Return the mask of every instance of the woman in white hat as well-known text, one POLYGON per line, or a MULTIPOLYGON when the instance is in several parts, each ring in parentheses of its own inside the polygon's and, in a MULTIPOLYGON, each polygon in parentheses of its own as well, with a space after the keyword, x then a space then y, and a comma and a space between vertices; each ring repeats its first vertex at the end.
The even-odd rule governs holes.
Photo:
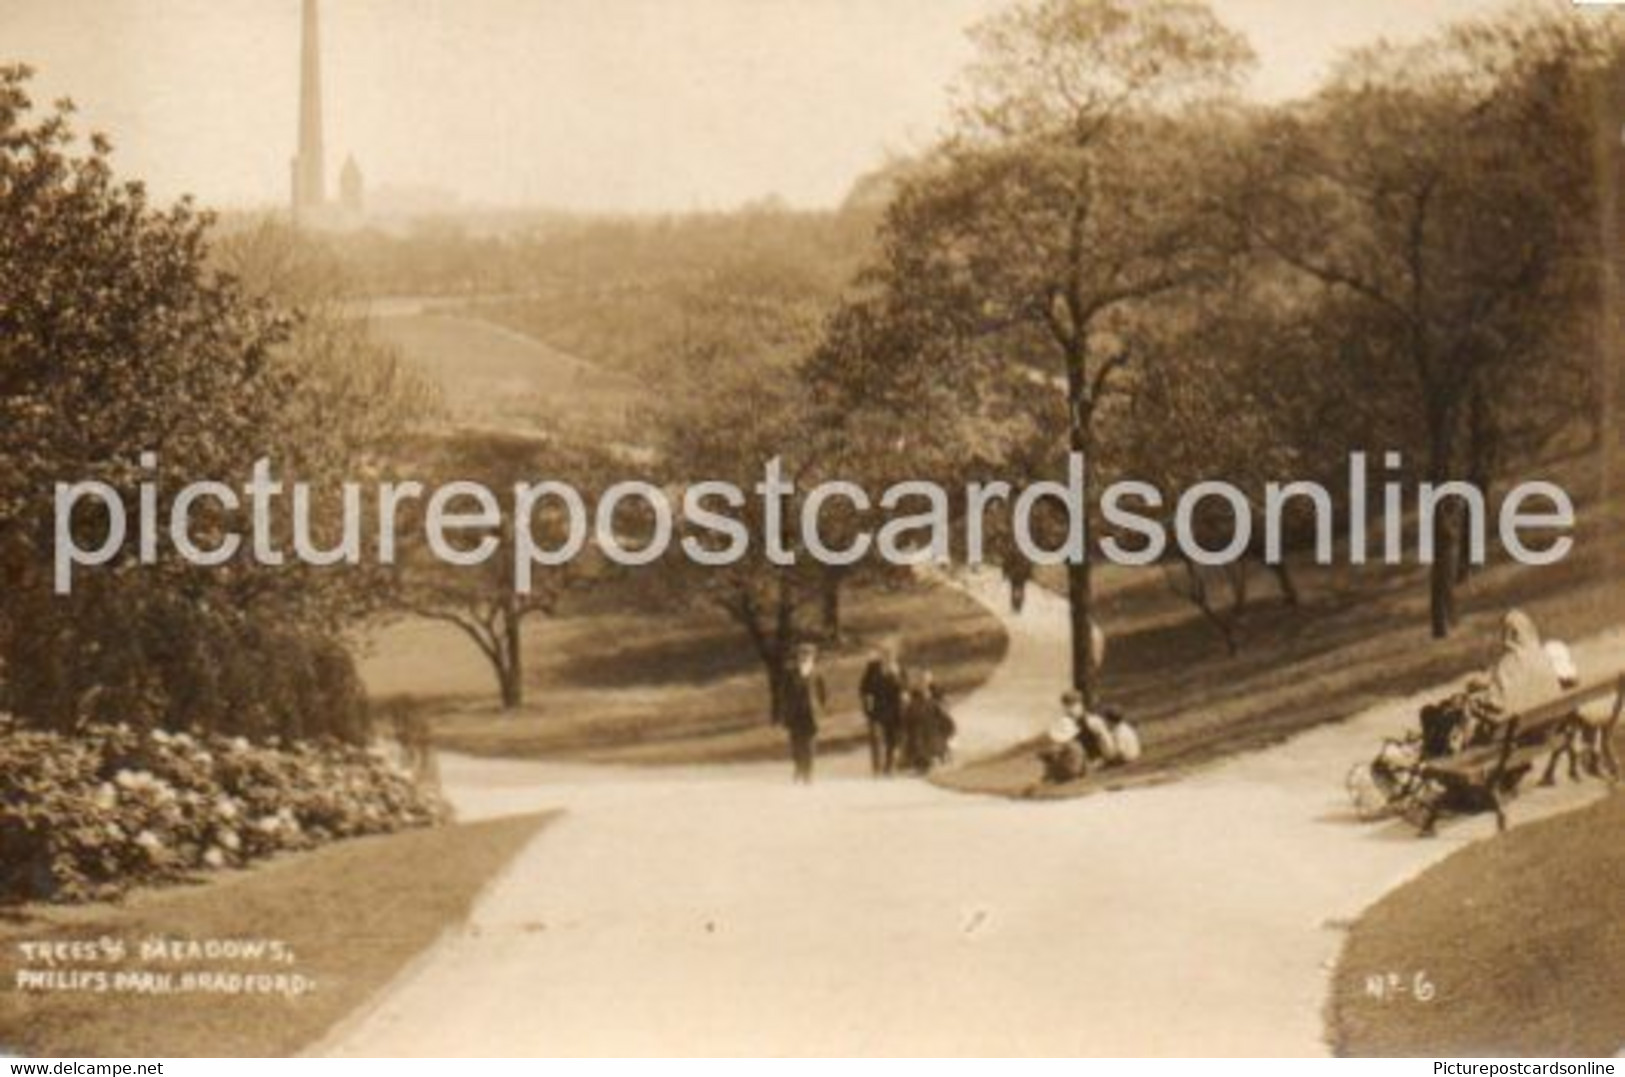
POLYGON ((1082 695, 1071 689, 1061 696, 1063 711, 1051 724, 1038 754, 1044 769, 1043 782, 1057 784, 1073 781, 1086 775, 1088 770, 1088 758, 1081 741, 1082 728, 1076 715, 1083 711, 1082 695))

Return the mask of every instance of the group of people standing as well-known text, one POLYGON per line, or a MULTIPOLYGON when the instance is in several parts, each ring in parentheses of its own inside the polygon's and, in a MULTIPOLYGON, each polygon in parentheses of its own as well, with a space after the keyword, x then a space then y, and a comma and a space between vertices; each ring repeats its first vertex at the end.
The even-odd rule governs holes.
POLYGON ((949 761, 957 725, 945 705, 945 697, 928 668, 910 672, 902 664, 898 642, 894 639, 882 643, 866 666, 859 685, 860 706, 867 722, 872 771, 876 777, 894 774, 897 770, 924 775, 937 765, 949 761))
MULTIPOLYGON (((867 726, 873 774, 878 777, 899 771, 922 774, 949 760, 956 726, 946 706, 945 697, 929 669, 909 671, 902 665, 898 641, 890 638, 876 649, 865 669, 859 684, 859 701, 867 726)), ((786 728, 796 783, 811 783, 819 724, 828 707, 828 689, 819 666, 817 645, 805 642, 796 648, 794 661, 785 672, 777 718, 786 728)))
MULTIPOLYGON (((899 640, 890 636, 874 649, 857 686, 860 708, 866 721, 872 773, 876 778, 902 773, 925 774, 950 760, 957 727, 930 669, 909 669, 903 664, 899 640)), ((1082 693, 1071 689, 1061 696, 1062 713, 1051 725, 1038 753, 1045 783, 1067 783, 1084 777, 1096 768, 1132 764, 1142 757, 1142 743, 1137 729, 1114 707, 1089 708, 1082 693)), ((788 734, 795 781, 811 782, 819 722, 829 702, 815 644, 803 643, 797 646, 793 663, 787 668, 775 720, 783 724, 788 734)), ((1014 610, 1021 608, 1030 571, 1021 571, 1021 561, 1010 561, 1006 568, 1014 610)), ((1100 627, 1091 621, 1089 643, 1092 665, 1099 670, 1105 658, 1106 640, 1100 627)))

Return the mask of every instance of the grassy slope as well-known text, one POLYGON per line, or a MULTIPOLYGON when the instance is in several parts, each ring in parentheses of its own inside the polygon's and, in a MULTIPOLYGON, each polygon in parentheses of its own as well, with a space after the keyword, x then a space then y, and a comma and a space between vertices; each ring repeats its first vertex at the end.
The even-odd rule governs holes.
MULTIPOLYGON (((1102 697, 1119 705, 1142 724, 1149 760, 1134 773, 1110 773, 1111 782, 1156 780, 1231 752, 1263 746, 1317 724, 1353 715, 1383 699, 1422 691, 1484 664, 1492 653, 1501 615, 1514 604, 1530 611, 1546 636, 1576 639, 1625 622, 1625 507, 1619 498, 1580 500, 1598 484, 1593 467, 1582 462, 1560 469, 1557 476, 1580 502, 1578 540, 1569 558, 1549 568, 1532 568, 1498 562, 1476 576, 1460 591, 1461 628, 1448 640, 1429 638, 1426 578, 1420 567, 1301 567, 1296 573, 1304 602, 1297 609, 1283 606, 1263 573, 1254 571, 1254 595, 1242 628, 1243 647, 1236 657, 1227 656, 1218 636, 1168 587, 1159 570, 1106 569, 1103 573, 1099 616, 1110 637, 1102 697)), ((1038 775, 1031 748, 1024 747, 984 764, 943 775, 943 783, 971 791, 1010 795, 1026 790, 1038 775)), ((1097 787, 1087 780, 1045 795, 1078 795, 1097 787)))
POLYGON ((373 330, 380 339, 396 348, 404 359, 440 385, 453 412, 464 423, 488 427, 570 429, 606 435, 623 427, 629 413, 646 397, 643 387, 629 377, 588 363, 505 328, 483 321, 441 312, 396 313, 372 319, 373 330))
POLYGON ((1498 839, 1468 847, 1378 902, 1353 927, 1335 974, 1328 1016, 1333 1047, 1342 1055, 1462 1056, 1467 1055, 1611 1056, 1625 1047, 1625 840, 1625 794, 1616 794, 1582 811, 1516 828, 1498 839), (1402 997, 1384 1002, 1367 994, 1367 977, 1394 971, 1408 978, 1421 970, 1438 992, 1429 1003, 1402 997))
MULTIPOLYGON (((304 1050, 390 980, 415 955, 467 915, 475 897, 545 823, 547 816, 530 816, 347 841, 211 880, 208 884, 137 892, 121 904, 78 907, 29 907, 0 921, 0 1048, 44 1057, 281 1056, 304 1050), (19 958, 16 943, 115 936, 131 942, 151 936, 185 939, 239 939, 246 936, 287 941, 298 958, 293 966, 237 965, 240 972, 298 972, 317 981, 315 991, 292 1000, 275 995, 24 993, 12 989, 19 958)), ((120 968, 177 966, 143 966, 133 960, 120 968)), ((198 963, 195 967, 221 968, 220 963, 198 963)))
MULTIPOLYGON (((528 704, 516 713, 503 713, 494 705, 494 677, 472 644, 444 626, 408 622, 386 632, 362 670, 376 699, 406 692, 431 703, 439 746, 481 755, 665 764, 778 758, 784 750, 782 734, 765 723, 766 684, 762 669, 739 628, 712 611, 648 610, 633 593, 607 591, 576 601, 566 617, 529 622, 526 648, 528 704)), ((842 646, 825 656, 825 672, 835 712, 823 731, 825 748, 855 747, 864 731, 856 709, 856 685, 869 643, 891 632, 901 632, 911 663, 932 668, 952 698, 983 682, 1002 656, 1008 642, 997 620, 957 591, 920 585, 894 591, 857 592, 847 599, 842 646)))

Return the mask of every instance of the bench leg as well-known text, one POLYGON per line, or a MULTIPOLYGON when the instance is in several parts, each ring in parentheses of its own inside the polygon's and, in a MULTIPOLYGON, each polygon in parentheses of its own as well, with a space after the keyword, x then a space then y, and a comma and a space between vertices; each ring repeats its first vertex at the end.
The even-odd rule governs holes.
POLYGON ((1436 824, 1442 809, 1441 805, 1437 800, 1427 806, 1427 811, 1417 836, 1427 838, 1434 837, 1436 833, 1436 824))
POLYGON ((1551 753, 1539 783, 1543 787, 1549 787, 1555 784, 1555 774, 1561 758, 1566 755, 1568 759, 1568 767, 1571 780, 1579 781, 1578 753, 1576 749, 1576 741, 1584 738, 1578 721, 1572 720, 1563 725, 1556 737, 1558 743, 1551 753))
POLYGON ((1566 739, 1554 749, 1550 755, 1545 769, 1539 781, 1539 785, 1543 787, 1549 787, 1555 784, 1555 773, 1560 760, 1565 751, 1572 753, 1572 742, 1566 739))
POLYGON ((1492 787, 1490 791, 1491 804, 1495 813, 1498 833, 1504 832, 1507 828, 1507 820, 1503 797, 1500 791, 1492 787))
POLYGON ((1617 691, 1612 713, 1608 721, 1596 730, 1596 741, 1602 769, 1606 771, 1612 784, 1617 786, 1621 779, 1621 768, 1615 752, 1614 740, 1622 717, 1625 713, 1625 677, 1622 677, 1617 691))

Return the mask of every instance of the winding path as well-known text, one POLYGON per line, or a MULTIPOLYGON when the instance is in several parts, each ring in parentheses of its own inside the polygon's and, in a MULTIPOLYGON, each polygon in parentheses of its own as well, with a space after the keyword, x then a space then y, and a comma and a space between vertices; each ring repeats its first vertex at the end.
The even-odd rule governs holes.
MULTIPOLYGON (((951 794, 914 780, 872 781, 854 756, 827 765, 813 788, 791 787, 785 766, 653 771, 448 759, 444 779, 466 818, 563 806, 567 817, 542 833, 483 898, 469 924, 444 940, 368 1010, 339 1029, 323 1049, 336 1055, 947 1054, 1324 1054, 1321 1018, 1325 980, 1345 922, 1396 883, 1494 826, 1486 818, 1455 822, 1435 841, 1416 840, 1405 826, 1358 826, 1344 811, 1342 775, 1386 734, 1409 724, 1415 700, 1400 700, 1170 784, 1068 801, 1018 802, 951 794)), ((1035 589, 1024 617, 1012 620, 1009 656, 983 689, 958 707, 963 751, 986 751, 1024 738, 1046 723, 1065 661, 1065 617, 1061 601, 1035 589)), ((1518 824, 1596 796, 1593 783, 1533 794, 1515 806, 1518 824)), ((1622 650, 1617 636, 1576 647, 1581 665, 1594 669, 1622 650)), ((970 587, 1004 615, 991 580, 970 587)))

